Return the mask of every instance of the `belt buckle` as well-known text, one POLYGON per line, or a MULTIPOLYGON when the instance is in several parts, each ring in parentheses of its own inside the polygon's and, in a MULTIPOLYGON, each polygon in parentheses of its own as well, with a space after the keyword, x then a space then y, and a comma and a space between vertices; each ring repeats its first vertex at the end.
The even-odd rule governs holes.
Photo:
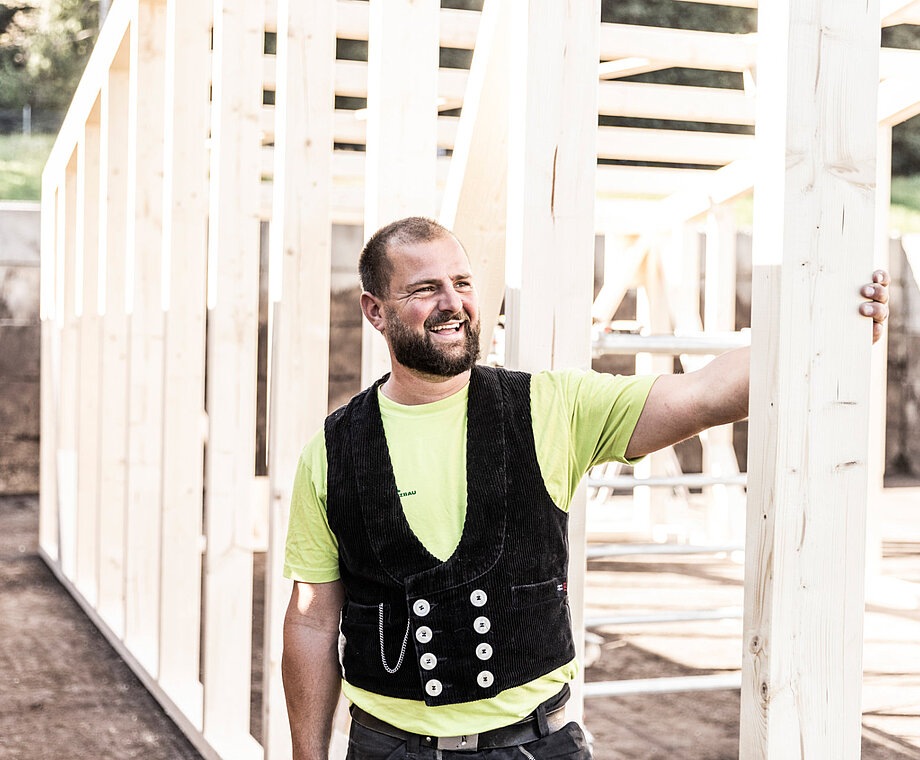
POLYGON ((441 737, 437 737, 437 750, 462 751, 476 751, 478 747, 478 740, 479 734, 464 735, 441 737))

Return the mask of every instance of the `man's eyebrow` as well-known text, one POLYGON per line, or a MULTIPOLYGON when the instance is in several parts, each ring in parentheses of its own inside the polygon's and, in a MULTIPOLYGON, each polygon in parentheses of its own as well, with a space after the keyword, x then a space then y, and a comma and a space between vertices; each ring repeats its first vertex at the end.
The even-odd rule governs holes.
MULTIPOLYGON (((406 287, 409 289, 423 285, 432 284, 437 284, 440 282, 440 278, 425 278, 427 279, 422 279, 408 283, 406 287)), ((451 278, 454 281, 468 279, 472 279, 472 273, 462 273, 460 274, 452 275, 451 278)))

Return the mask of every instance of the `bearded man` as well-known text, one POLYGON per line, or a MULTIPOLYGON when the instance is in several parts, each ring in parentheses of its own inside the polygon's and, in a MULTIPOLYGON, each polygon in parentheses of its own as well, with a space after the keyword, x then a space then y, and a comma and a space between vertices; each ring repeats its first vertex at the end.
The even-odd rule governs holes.
MULTIPOLYGON (((657 377, 625 377, 573 370, 529 374, 479 366, 479 308, 468 256, 455 236, 436 222, 414 216, 383 227, 370 238, 360 258, 363 316, 386 338, 393 370, 331 415, 303 451, 296 476, 286 549, 285 575, 296 581, 285 621, 282 669, 296 760, 326 760, 334 710, 341 687, 353 706, 348 756, 354 760, 391 760, 402 757, 442 760, 443 753, 462 753, 463 760, 591 758, 581 727, 563 720, 569 683, 578 673, 567 598, 567 512, 580 479, 591 466, 611 460, 632 464, 645 455, 714 426, 744 419, 748 407, 749 349, 728 352, 697 372, 657 377)), ((887 315, 887 273, 877 272, 862 291, 861 313, 874 319, 876 340, 887 315)))

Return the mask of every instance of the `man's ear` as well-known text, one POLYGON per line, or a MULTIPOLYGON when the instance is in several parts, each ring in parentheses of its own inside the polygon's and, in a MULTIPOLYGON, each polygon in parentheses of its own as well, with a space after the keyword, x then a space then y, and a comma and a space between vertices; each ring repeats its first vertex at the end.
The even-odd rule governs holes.
POLYGON ((378 331, 383 332, 385 325, 384 309, 381 300, 369 292, 365 291, 361 293, 360 302, 361 308, 365 317, 372 326, 378 331))

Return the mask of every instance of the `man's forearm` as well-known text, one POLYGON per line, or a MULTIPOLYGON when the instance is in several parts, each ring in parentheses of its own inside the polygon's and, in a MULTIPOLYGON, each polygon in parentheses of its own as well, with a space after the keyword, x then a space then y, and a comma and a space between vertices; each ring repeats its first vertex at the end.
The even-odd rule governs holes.
POLYGON ((705 395, 706 418, 702 426, 706 428, 742 420, 748 416, 750 375, 750 347, 730 351, 715 358, 698 373, 704 378, 704 385, 708 390, 705 395))
POLYGON ((287 617, 284 627, 284 648, 282 658, 282 676, 292 734, 294 760, 327 760, 330 743, 333 717, 341 687, 341 681, 337 653, 337 632, 316 629, 287 617))

